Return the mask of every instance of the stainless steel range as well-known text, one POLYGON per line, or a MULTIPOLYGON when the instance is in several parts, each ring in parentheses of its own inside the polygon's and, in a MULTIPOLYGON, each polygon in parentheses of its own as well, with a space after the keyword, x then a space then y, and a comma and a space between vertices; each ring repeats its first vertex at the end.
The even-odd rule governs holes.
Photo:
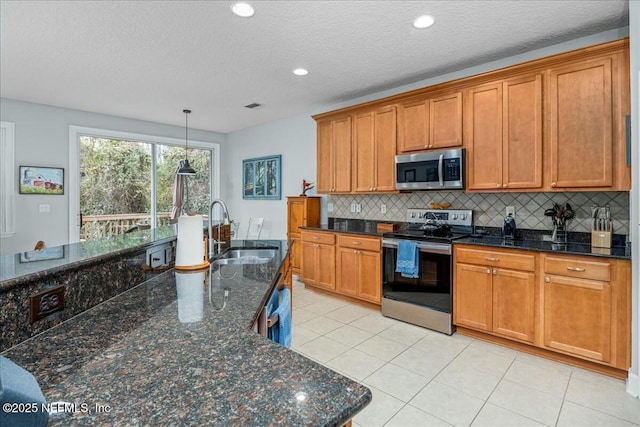
POLYGON ((396 232, 383 234, 383 287, 382 310, 383 315, 451 335, 453 331, 452 316, 452 290, 453 276, 452 241, 472 234, 473 214, 471 210, 447 210, 409 209, 407 213, 408 226, 403 230, 396 232), (396 271, 398 248, 401 241, 415 241, 418 251, 418 278, 405 277, 396 271))

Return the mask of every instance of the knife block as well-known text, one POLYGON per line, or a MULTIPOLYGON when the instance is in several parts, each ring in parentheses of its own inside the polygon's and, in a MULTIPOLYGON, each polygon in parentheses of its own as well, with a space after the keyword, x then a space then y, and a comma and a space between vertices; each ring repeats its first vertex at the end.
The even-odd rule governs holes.
POLYGON ((611 248, 611 231, 597 231, 593 230, 591 234, 591 243, 592 247, 607 248, 611 248))

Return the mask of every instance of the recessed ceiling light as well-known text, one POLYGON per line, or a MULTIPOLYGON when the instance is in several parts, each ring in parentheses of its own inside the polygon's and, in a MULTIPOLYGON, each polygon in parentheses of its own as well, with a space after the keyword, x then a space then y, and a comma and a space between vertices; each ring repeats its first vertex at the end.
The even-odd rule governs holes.
POLYGON ((253 7, 249 4, 244 2, 236 2, 238 3, 234 3, 231 7, 232 12, 238 16, 243 17, 250 17, 254 15, 255 11, 253 7))
POLYGON ((433 25, 435 21, 434 17, 430 15, 422 15, 415 19, 413 23, 413 26, 418 29, 424 29, 429 27, 433 25))
POLYGON ((308 74, 308 70, 307 70, 303 68, 296 68, 298 69, 294 69, 293 72, 294 74, 299 76, 303 76, 308 74))

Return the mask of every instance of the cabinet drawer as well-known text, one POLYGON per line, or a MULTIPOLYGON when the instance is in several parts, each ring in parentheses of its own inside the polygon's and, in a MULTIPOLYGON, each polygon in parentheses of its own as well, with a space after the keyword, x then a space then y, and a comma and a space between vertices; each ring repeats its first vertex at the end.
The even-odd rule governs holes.
POLYGON ((599 262, 546 256, 544 263, 544 268, 545 274, 551 274, 589 279, 601 281, 610 281, 610 262, 599 262))
POLYGON ((535 271, 535 255, 528 255, 516 253, 509 253, 505 251, 501 251, 479 250, 463 248, 458 248, 456 251, 456 262, 460 262, 485 266, 508 268, 513 269, 527 271, 535 271))
POLYGON ((311 242, 325 244, 335 244, 335 234, 331 233, 320 233, 302 231, 302 240, 305 242, 311 242))
POLYGON ((375 251, 379 252, 381 249, 381 243, 380 239, 376 238, 366 238, 354 236, 349 236, 342 235, 338 236, 338 246, 351 248, 371 251, 375 251))

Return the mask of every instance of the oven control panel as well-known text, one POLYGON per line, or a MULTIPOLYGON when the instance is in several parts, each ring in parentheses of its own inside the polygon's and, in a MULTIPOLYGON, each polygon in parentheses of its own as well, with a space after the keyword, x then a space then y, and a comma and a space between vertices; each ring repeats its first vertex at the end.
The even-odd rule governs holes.
POLYGON ((406 218, 409 223, 424 223, 426 220, 431 219, 437 220, 452 226, 464 226, 469 227, 473 225, 473 210, 449 210, 421 209, 408 209, 406 218))

